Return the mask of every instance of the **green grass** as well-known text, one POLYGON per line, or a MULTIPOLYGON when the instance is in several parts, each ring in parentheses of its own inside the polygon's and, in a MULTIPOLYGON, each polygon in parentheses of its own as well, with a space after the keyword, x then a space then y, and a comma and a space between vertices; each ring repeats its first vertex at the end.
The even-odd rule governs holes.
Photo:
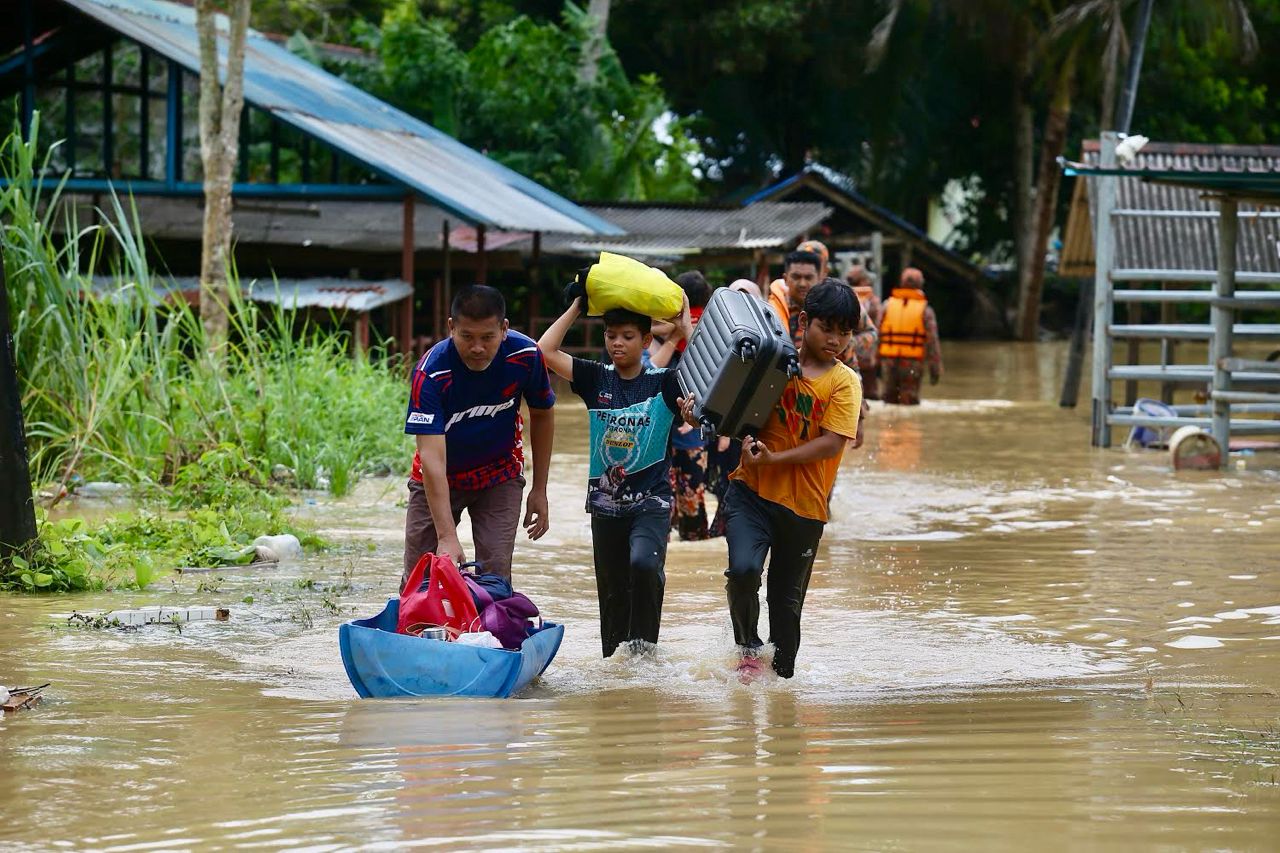
MULTIPOLYGON (((346 494, 361 475, 404 470, 412 449, 401 428, 407 385, 403 368, 378 350, 366 357, 352 357, 347 333, 302 323, 294 312, 268 310, 242 297, 234 268, 230 272, 230 341, 213 354, 208 351, 199 319, 182 299, 157 300, 167 279, 151 270, 134 207, 114 196, 90 226, 79 223, 74 205, 62 203, 61 182, 45 178, 48 160, 36 162, 35 129, 29 142, 11 134, 0 146, 0 171, 9 182, 0 192, 0 236, 33 482, 56 493, 78 479, 131 483, 140 497, 188 512, 206 509, 226 514, 248 507, 279 513, 270 496, 280 494, 270 475, 277 464, 292 469, 294 486, 312 490, 326 480, 333 495, 346 494), (109 275, 110 287, 89 294, 93 274, 109 275)), ((24 588, 79 588, 105 579, 104 559, 84 580, 73 571, 64 579, 30 571, 32 583, 15 583, 24 588)), ((242 540, 237 531, 230 531, 227 545, 242 540)), ((12 565, 5 577, 14 586, 12 565)))

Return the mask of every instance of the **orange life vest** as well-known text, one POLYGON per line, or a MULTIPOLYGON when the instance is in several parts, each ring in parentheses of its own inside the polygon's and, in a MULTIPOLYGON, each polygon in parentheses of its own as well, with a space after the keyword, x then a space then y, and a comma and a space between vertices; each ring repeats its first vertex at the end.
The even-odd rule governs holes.
POLYGON ((922 290, 911 288, 894 288, 891 296, 885 303, 880 327, 879 346, 879 357, 921 360, 925 359, 927 338, 924 315, 928 302, 922 290))
POLYGON ((777 279, 770 283, 767 297, 767 301, 778 316, 782 326, 785 329, 789 328, 790 305, 789 290, 783 279, 777 279))

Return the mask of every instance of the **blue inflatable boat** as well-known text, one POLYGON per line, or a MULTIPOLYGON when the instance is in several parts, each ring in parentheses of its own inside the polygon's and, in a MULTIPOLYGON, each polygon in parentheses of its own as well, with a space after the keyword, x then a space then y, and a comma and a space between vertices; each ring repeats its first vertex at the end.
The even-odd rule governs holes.
POLYGON ((544 671, 554 658, 562 642, 564 627, 547 621, 516 650, 494 649, 405 635, 396 633, 399 598, 391 598, 382 612, 371 618, 350 621, 339 626, 339 642, 343 663, 353 687, 362 698, 429 696, 509 697, 521 690, 544 671))

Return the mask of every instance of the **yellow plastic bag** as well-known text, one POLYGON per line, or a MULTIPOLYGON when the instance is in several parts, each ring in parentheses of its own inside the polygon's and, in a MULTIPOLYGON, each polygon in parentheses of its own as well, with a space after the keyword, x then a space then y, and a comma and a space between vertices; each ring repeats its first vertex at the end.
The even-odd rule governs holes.
POLYGON ((586 281, 587 301, 587 315, 599 316, 612 309, 621 308, 652 318, 665 319, 679 315, 683 305, 683 290, 662 271, 628 257, 607 252, 601 252, 599 261, 590 268, 586 281))

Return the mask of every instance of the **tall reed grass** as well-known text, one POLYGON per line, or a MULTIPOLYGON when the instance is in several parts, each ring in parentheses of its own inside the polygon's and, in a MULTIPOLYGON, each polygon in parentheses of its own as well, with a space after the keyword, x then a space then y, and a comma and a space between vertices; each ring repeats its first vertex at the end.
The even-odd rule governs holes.
POLYGON ((234 271, 230 290, 231 341, 215 354, 208 353, 199 320, 180 297, 164 301, 168 279, 151 270, 135 208, 112 195, 108 209, 98 211, 99 224, 81 224, 57 180, 47 179, 49 161, 38 162, 34 131, 29 141, 11 134, 0 147, 0 170, 9 182, 0 191, 0 246, 10 294, 10 310, 34 482, 60 484, 76 474, 86 479, 111 479, 145 485, 172 485, 180 470, 210 451, 234 445, 264 483, 278 464, 294 470, 298 486, 314 489, 326 474, 331 491, 341 494, 362 474, 405 469, 411 447, 401 427, 406 388, 403 370, 375 353, 367 358, 351 357, 348 334, 304 324, 289 310, 266 310, 242 297, 234 271), (94 272, 107 272, 112 283, 105 289, 91 287, 94 272))

